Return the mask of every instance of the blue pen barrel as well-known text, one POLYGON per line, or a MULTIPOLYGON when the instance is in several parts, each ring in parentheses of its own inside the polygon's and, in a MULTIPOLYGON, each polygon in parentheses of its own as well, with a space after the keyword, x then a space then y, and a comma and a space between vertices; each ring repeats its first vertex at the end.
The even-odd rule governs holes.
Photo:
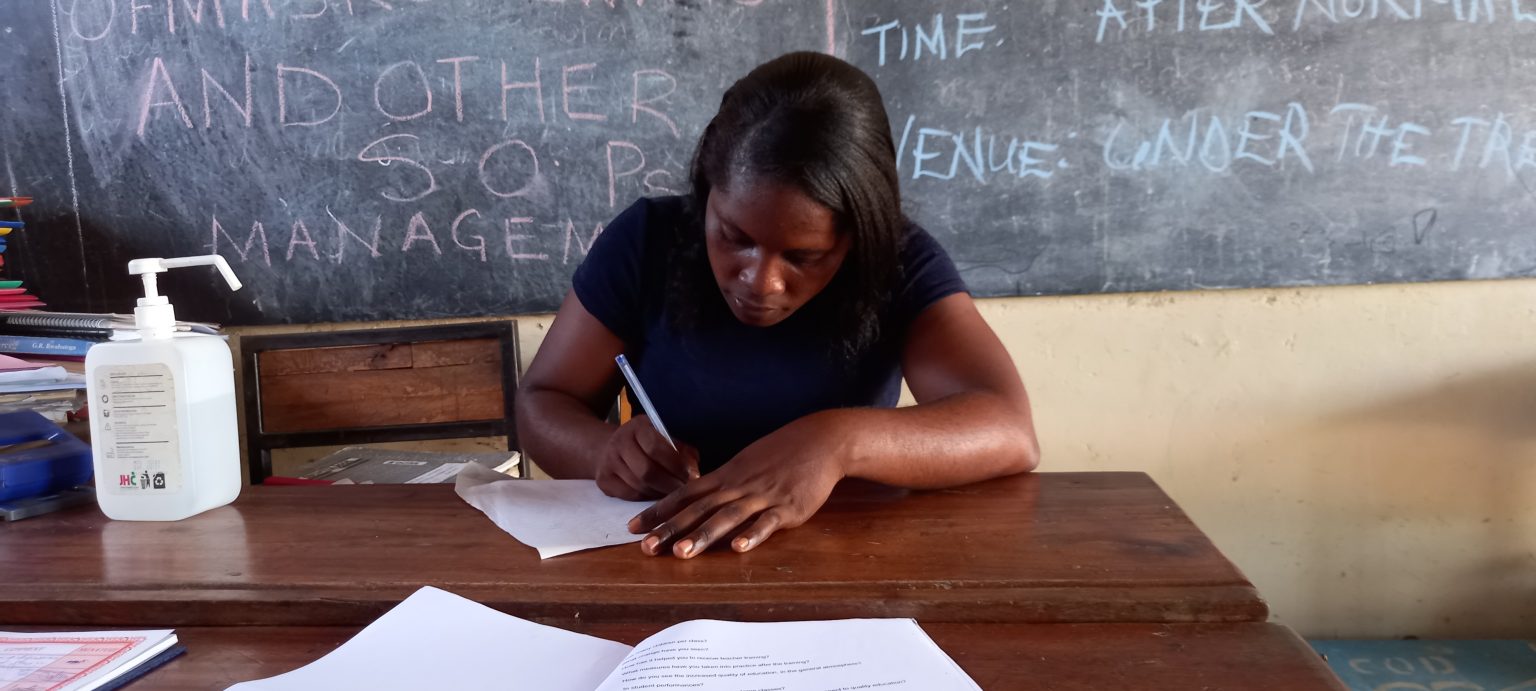
POLYGON ((677 447, 667 430, 640 382, 638 376, 632 368, 624 354, 619 354, 615 360, 630 389, 640 403, 648 419, 656 430, 675 451, 677 447))

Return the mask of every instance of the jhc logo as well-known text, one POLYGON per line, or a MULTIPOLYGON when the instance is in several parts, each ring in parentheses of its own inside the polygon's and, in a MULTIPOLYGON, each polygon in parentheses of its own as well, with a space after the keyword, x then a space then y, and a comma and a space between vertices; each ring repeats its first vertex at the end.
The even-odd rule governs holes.
MULTIPOLYGON (((119 488, 130 488, 151 489, 151 475, 146 471, 138 473, 122 474, 119 475, 119 488)), ((165 488, 165 481, 163 473, 158 473, 155 478, 153 487, 158 488, 165 488)))

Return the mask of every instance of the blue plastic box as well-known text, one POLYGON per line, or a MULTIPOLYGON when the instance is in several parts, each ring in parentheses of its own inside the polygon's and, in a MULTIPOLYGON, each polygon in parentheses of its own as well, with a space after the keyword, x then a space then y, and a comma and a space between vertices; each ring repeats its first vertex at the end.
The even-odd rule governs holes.
POLYGON ((0 502, 52 494, 90 481, 93 473, 90 447, 39 414, 31 411, 0 414, 0 502))

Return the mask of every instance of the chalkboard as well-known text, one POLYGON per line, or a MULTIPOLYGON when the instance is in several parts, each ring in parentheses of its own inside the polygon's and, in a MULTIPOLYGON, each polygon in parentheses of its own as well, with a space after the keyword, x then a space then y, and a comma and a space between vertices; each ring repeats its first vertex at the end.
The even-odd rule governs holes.
POLYGON ((123 270, 131 257, 220 253, 249 285, 229 295, 210 276, 173 276, 165 282, 184 317, 244 324, 439 317, 552 310, 601 226, 636 197, 683 191, 691 149, 726 86, 761 61, 791 50, 830 50, 871 72, 887 97, 908 212, 945 244, 978 297, 1514 277, 1536 274, 1536 0, 1119 0, 952 2, 814 0, 54 0, 12 4, 5 25, 4 191, 36 196, 12 245, 11 268, 57 308, 124 311, 137 292, 123 270))

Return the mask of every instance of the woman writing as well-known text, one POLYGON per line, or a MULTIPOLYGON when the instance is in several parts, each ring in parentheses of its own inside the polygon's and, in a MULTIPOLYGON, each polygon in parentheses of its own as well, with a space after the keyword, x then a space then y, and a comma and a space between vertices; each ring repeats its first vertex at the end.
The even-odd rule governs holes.
POLYGON ((724 540, 738 553, 752 549, 779 530, 801 525, 821 507, 837 482, 850 476, 908 488, 941 488, 1032 470, 1040 457, 1027 393, 1006 351, 977 311, 951 260, 929 234, 903 217, 889 121, 874 81, 849 63, 818 53, 792 53, 761 65, 730 88, 699 142, 690 172, 691 195, 639 200, 608 224, 573 277, 573 284, 524 379, 516 405, 522 447, 552 476, 594 478, 603 492, 619 498, 661 500, 630 523, 645 552, 689 558, 724 540), (615 428, 603 418, 623 380, 613 360, 625 353, 675 442, 674 449, 642 414, 615 428), (918 405, 894 409, 904 376, 918 405))

